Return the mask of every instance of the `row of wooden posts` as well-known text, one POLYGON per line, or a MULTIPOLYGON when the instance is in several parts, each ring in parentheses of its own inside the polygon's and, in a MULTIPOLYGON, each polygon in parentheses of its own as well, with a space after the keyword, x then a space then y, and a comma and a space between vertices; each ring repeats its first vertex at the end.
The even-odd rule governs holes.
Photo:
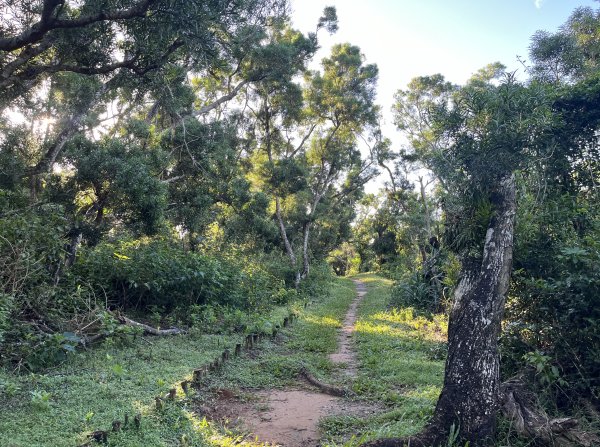
MULTIPOLYGON (((226 348, 221 355, 215 358, 213 362, 194 370, 192 376, 192 381, 186 380, 179 383, 186 397, 188 395, 191 387, 199 387, 204 378, 208 377, 212 373, 218 371, 231 359, 232 355, 230 350, 226 348)), ((273 340, 276 338, 281 325, 276 325, 273 329, 270 335, 262 333, 254 333, 246 335, 243 343, 237 343, 233 351, 233 357, 240 357, 243 351, 249 351, 255 348, 259 342, 269 337, 273 340)), ((163 410, 165 400, 175 400, 177 393, 177 388, 175 387, 170 389, 167 395, 155 397, 156 410, 163 410)), ((91 440, 106 443, 108 436, 108 431, 98 430, 90 435, 91 440)), ((112 431, 117 432, 129 425, 129 417, 126 413, 124 422, 117 420, 113 421, 112 426, 112 431)), ((288 316, 283 319, 282 326, 287 327, 293 322, 296 317, 292 312, 288 316)), ((137 430, 141 427, 141 414, 138 413, 134 418, 134 426, 137 430)))

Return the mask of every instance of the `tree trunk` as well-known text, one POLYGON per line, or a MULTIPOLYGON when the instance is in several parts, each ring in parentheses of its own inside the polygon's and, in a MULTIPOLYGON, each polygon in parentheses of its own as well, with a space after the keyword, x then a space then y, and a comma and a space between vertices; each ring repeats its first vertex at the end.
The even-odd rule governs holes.
POLYGON ((495 213, 488 226, 482 258, 478 260, 471 258, 463 260, 462 276, 455 292, 454 302, 450 315, 448 337, 448 354, 443 388, 430 424, 422 433, 409 438, 391 438, 372 441, 362 446, 377 447, 426 447, 446 445, 449 433, 453 430, 458 433, 459 446, 468 441, 471 447, 479 447, 492 444, 496 429, 496 415, 500 409, 502 394, 500 388, 498 340, 500 332, 506 293, 508 289, 512 262, 514 219, 516 211, 516 192, 514 175, 508 175, 499 182, 492 198, 495 213))
POLYGON ((310 266, 308 248, 309 242, 310 226, 310 222, 306 222, 303 227, 303 245, 302 249, 303 261, 303 270, 301 276, 302 279, 305 279, 308 275, 310 270, 310 266))
POLYGON ((492 197, 495 213, 488 226, 482 260, 466 259, 463 263, 463 275, 457 287, 450 316, 448 337, 449 341, 443 390, 436 407, 433 423, 447 435, 452 424, 462 440, 470 442, 472 446, 486 445, 493 440, 496 428, 496 415, 499 409, 500 389, 498 340, 500 332, 506 294, 508 289, 512 264, 514 218, 516 211, 515 177, 511 175, 502 179, 492 197))
POLYGON ((295 279, 294 281, 296 290, 299 286, 302 278, 301 272, 297 269, 297 260, 292 246, 289 240, 281 212, 280 198, 276 196, 275 198, 276 210, 276 216, 281 236, 285 246, 286 252, 290 260, 291 265, 295 272, 295 279))

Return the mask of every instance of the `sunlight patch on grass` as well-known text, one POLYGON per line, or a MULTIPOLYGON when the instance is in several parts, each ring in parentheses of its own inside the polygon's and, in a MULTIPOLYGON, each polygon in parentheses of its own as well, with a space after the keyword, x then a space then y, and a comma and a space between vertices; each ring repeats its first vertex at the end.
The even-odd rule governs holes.
POLYGON ((389 307, 389 295, 393 282, 373 274, 362 274, 353 276, 367 285, 367 293, 359 308, 354 341, 359 362, 359 372, 351 387, 361 400, 386 405, 386 411, 363 419, 346 416, 327 418, 322 423, 328 441, 325 445, 355 446, 364 441, 387 437, 401 437, 416 434, 423 428, 433 413, 443 380, 445 350, 447 333, 447 319, 440 315, 429 319, 415 314, 412 308, 396 309, 389 307))
POLYGON ((304 318, 306 322, 329 327, 340 328, 342 325, 340 320, 327 316, 320 317, 316 316, 309 315, 304 318))
POLYGON ((432 320, 427 319, 422 316, 416 316, 411 308, 401 309, 397 309, 393 308, 388 311, 377 312, 359 321, 356 326, 356 330, 360 332, 377 333, 400 336, 408 334, 430 340, 442 342, 447 340, 447 333, 448 327, 447 318, 442 315, 435 315, 432 320))

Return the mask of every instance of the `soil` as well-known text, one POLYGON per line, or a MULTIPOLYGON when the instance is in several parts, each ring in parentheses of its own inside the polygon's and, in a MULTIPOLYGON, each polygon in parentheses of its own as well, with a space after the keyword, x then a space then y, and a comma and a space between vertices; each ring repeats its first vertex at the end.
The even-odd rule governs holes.
POLYGON ((345 364, 344 373, 351 377, 355 377, 357 370, 357 363, 355 351, 352 349, 351 341, 355 328, 358 307, 363 298, 366 293, 366 286, 361 281, 355 280, 357 292, 357 297, 352 303, 346 315, 339 337, 338 351, 330 355, 330 360, 334 363, 341 364, 345 364))
MULTIPOLYGON (((378 410, 372 406, 318 392, 299 384, 298 388, 279 390, 269 390, 251 393, 242 400, 229 390, 220 390, 217 399, 209 408, 202 409, 206 416, 212 419, 227 422, 248 435, 246 439, 256 439, 261 442, 288 447, 299 447, 318 446, 320 441, 319 421, 322 417, 341 414, 363 417, 373 413, 378 410)), ((339 337, 338 351, 330 356, 331 361, 340 365, 346 375, 350 377, 356 376, 357 368, 356 354, 352 348, 352 336, 360 302, 366 293, 366 287, 362 282, 355 280, 357 291, 357 297, 352 303, 346 315, 339 337)))

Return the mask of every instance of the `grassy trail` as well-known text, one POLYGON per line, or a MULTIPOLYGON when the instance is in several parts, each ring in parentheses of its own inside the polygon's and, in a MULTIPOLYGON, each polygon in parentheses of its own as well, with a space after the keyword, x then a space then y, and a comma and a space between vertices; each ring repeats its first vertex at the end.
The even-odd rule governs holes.
MULTIPOLYGON (((352 341, 358 360, 357 377, 341 374, 344 365, 333 364, 328 356, 337 350, 338 333, 350 304, 356 296, 354 283, 349 279, 336 279, 329 293, 315 298, 306 309, 299 304, 295 309, 298 318, 292 327, 280 331, 276 341, 261 341, 259 348, 232 360, 222 369, 206 378, 197 390, 186 397, 180 387, 175 401, 165 401, 161 409, 156 408, 154 399, 182 380, 190 379, 192 370, 211 361, 224 349, 240 341, 241 335, 214 335, 192 334, 166 338, 138 338, 135 342, 122 345, 109 342, 100 347, 81 354, 67 364, 41 375, 18 377, 0 371, 0 447, 77 446, 87 443, 90 432, 97 429, 109 430, 113 421, 140 413, 142 417, 141 428, 130 426, 108 437, 108 446, 228 446, 239 443, 244 433, 237 427, 206 421, 211 414, 207 409, 219 393, 227 392, 240 402, 253 402, 255 391, 305 386, 298 382, 298 373, 303 366, 321 381, 353 389, 359 402, 377 406, 378 412, 371 417, 333 416, 321 420, 324 444, 356 443, 360 440, 417 433, 429 417, 440 389, 443 370, 443 344, 447 324, 441 318, 431 321, 414 317, 410 310, 397 311, 388 309, 390 282, 374 275, 357 275, 367 286, 368 292, 358 310, 358 319, 352 341)), ((286 308, 277 308, 269 318, 279 322, 290 310, 286 308)), ((244 441, 242 445, 256 445, 256 442, 244 441)))
MULTIPOLYGON (((113 421, 123 420, 127 413, 132 423, 134 415, 142 414, 142 429, 125 431, 110 437, 109 445, 130 446, 165 446, 180 445, 182 437, 193 431, 193 420, 188 416, 185 401, 180 406, 170 405, 161 414, 155 411, 154 400, 156 396, 163 395, 178 382, 191 378, 193 369, 209 363, 227 347, 232 347, 241 340, 241 335, 211 335, 192 333, 187 335, 163 337, 138 337, 132 341, 107 340, 100 346, 78 354, 69 362, 45 373, 15 376, 0 369, 0 447, 71 447, 85 444, 91 431, 110 429, 113 421)), ((289 310, 277 307, 268 318, 280 322, 289 310)), ((178 388, 179 398, 184 393, 178 388)))
POLYGON ((326 437, 338 443, 351 439, 350 445, 376 438, 405 436, 419 432, 431 415, 441 388, 443 377, 447 321, 439 315, 430 320, 415 316, 411 309, 389 309, 390 281, 373 274, 362 274, 354 277, 367 285, 367 293, 359 309, 358 318, 355 328, 355 342, 359 363, 359 373, 352 385, 353 391, 357 393, 358 399, 383 405, 382 411, 366 420, 349 417, 332 417, 323 421, 326 437))

